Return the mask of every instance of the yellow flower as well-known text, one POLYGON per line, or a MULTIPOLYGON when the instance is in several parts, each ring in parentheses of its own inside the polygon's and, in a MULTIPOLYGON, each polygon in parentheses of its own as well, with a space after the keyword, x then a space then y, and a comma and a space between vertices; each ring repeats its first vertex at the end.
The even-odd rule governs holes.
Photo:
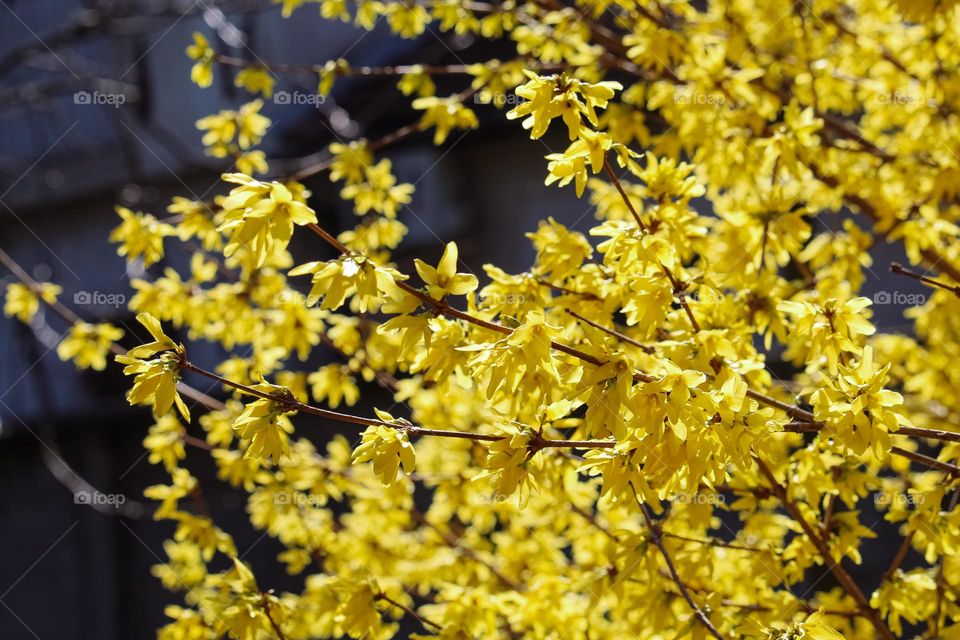
POLYGON ((516 89, 516 95, 527 100, 506 114, 508 119, 525 118, 522 122, 523 128, 531 130, 531 139, 538 139, 544 135, 552 119, 560 116, 567 126, 570 141, 576 140, 581 132, 581 118, 585 117, 594 127, 599 124, 596 112, 596 108, 605 108, 617 90, 621 90, 622 86, 619 82, 608 81, 592 84, 576 79, 564 73, 546 77, 537 75, 529 71, 523 71, 529 79, 527 83, 516 89))
POLYGON ((135 376, 133 388, 127 393, 127 398, 131 405, 151 404, 155 418, 159 419, 168 413, 174 404, 186 421, 190 421, 189 411, 176 389, 185 352, 183 345, 177 345, 164 334, 158 320, 148 313, 139 313, 136 318, 150 333, 155 341, 130 349, 126 355, 117 355, 116 361, 125 365, 124 374, 135 376))
POLYGON ((222 239, 216 228, 209 206, 204 203, 175 195, 167 209, 169 213, 179 215, 180 219, 176 226, 177 235, 182 241, 194 237, 199 238, 205 251, 220 250, 222 243, 222 239))
POLYGON ((122 223, 112 231, 109 237, 110 242, 120 243, 117 252, 119 256, 126 256, 131 260, 142 257, 144 266, 149 266, 160 260, 164 256, 163 239, 175 233, 173 227, 159 221, 152 215, 133 211, 121 206, 116 206, 116 212, 121 217, 122 223))
POLYGON ((872 304, 868 298, 859 297, 844 302, 833 298, 825 300, 821 305, 812 302, 785 300, 778 304, 777 310, 794 318, 794 331, 789 334, 787 356, 806 363, 810 370, 817 367, 824 358, 831 374, 835 374, 843 353, 858 353, 861 337, 872 335, 876 330, 869 321, 867 308, 872 304))
POLYGON ((275 79, 269 70, 261 66, 251 66, 243 69, 238 72, 234 82, 235 86, 242 88, 253 94, 260 92, 266 98, 270 98, 273 94, 275 79))
POLYGON ((213 62, 216 54, 205 36, 198 32, 194 32, 193 37, 194 43, 188 47, 186 51, 189 58, 196 61, 191 70, 191 80, 196 84, 202 88, 208 87, 212 84, 213 76, 213 62))
POLYGON ((396 482, 398 469, 402 463, 405 474, 413 473, 416 466, 415 451, 403 426, 410 423, 396 419, 389 413, 375 409, 378 418, 398 427, 379 425, 367 427, 362 436, 362 443, 353 451, 353 460, 354 464, 372 461, 374 471, 384 485, 388 486, 396 482))
POLYGON ((106 356, 115 341, 120 339, 124 334, 122 330, 107 323, 91 324, 84 322, 78 322, 72 326, 68 334, 59 344, 57 350, 58 357, 64 361, 72 360, 79 369, 91 368, 98 371, 105 369, 107 362, 106 356))
POLYGON ((889 450, 891 445, 888 433, 898 431, 901 425, 911 426, 906 418, 894 410, 903 405, 903 397, 899 393, 885 389, 891 364, 879 368, 875 365, 872 346, 866 346, 856 366, 839 365, 839 376, 825 378, 825 386, 817 390, 810 396, 816 419, 827 424, 832 434, 858 454, 862 454, 868 447, 873 447, 875 455, 882 458, 889 450))
POLYGON ((322 367, 308 376, 308 380, 314 398, 318 401, 326 401, 331 408, 336 408, 343 402, 349 406, 353 406, 359 398, 360 391, 346 366, 331 364, 322 367))
MULTIPOLYGON (((396 177, 391 173, 392 164, 389 159, 384 159, 372 166, 366 165, 362 167, 363 181, 351 182, 348 176, 348 184, 342 189, 340 194, 342 198, 354 201, 356 215, 363 215, 372 210, 382 214, 391 219, 395 217, 400 206, 410 203, 414 188, 412 184, 396 184, 396 177)), ((363 154, 352 154, 352 162, 363 161, 363 154)))
POLYGON ((549 174, 545 180, 546 186, 558 181, 558 186, 562 187, 574 180, 578 197, 582 195, 586 185, 588 176, 588 164, 593 173, 597 173, 603 169, 606 153, 614 143, 608 134, 598 133, 583 128, 579 133, 579 137, 561 154, 552 154, 545 156, 549 160, 548 169, 549 174))
POLYGON ((271 459, 275 465, 282 456, 289 456, 288 434, 293 433, 293 426, 287 416, 296 412, 288 407, 295 405, 295 399, 290 391, 283 387, 267 383, 262 380, 251 388, 274 397, 273 399, 261 398, 246 405, 243 412, 234 423, 234 428, 241 439, 248 442, 245 457, 253 457, 263 459, 271 459))
POLYGON ((218 230, 230 234, 230 239, 224 251, 224 255, 231 256, 241 247, 249 249, 255 258, 256 266, 262 266, 268 257, 285 251, 293 232, 294 225, 305 225, 318 222, 315 213, 304 203, 295 198, 290 189, 278 182, 263 183, 242 174, 224 174, 223 180, 239 185, 223 201, 223 221, 218 230))
POLYGON ((404 38, 413 38, 423 33, 430 19, 430 15, 422 5, 391 2, 386 4, 387 21, 392 31, 404 38))
POLYGON ((186 457, 186 453, 183 438, 185 430, 174 414, 167 414, 159 419, 149 430, 148 434, 143 442, 143 446, 149 453, 148 461, 152 464, 162 463, 168 472, 173 473, 180 461, 186 457))
POLYGON ((5 297, 4 314, 8 317, 15 317, 25 324, 30 324, 39 309, 41 300, 48 304, 54 304, 62 290, 60 286, 48 283, 39 283, 39 292, 23 284, 14 282, 7 285, 5 297))
POLYGON ((744 637, 753 637, 763 640, 784 640, 798 638, 813 640, 844 640, 844 636, 826 622, 826 617, 822 611, 818 611, 806 617, 805 621, 789 624, 774 621, 769 627, 756 619, 747 619, 739 630, 744 637))
POLYGON ((383 297, 393 298, 402 294, 395 283, 407 277, 391 268, 378 266, 371 260, 359 255, 349 255, 327 262, 315 261, 298 266, 288 273, 292 276, 312 274, 312 287, 307 299, 308 307, 321 300, 321 309, 335 310, 341 306, 349 295, 353 296, 361 312, 378 308, 383 297))
POLYGON ((432 126, 436 128, 433 140, 434 145, 440 145, 446 140, 451 130, 456 129, 471 129, 479 127, 479 123, 474 112, 462 104, 458 97, 439 98, 434 96, 418 98, 412 102, 413 109, 424 110, 424 114, 419 123, 420 129, 427 129, 432 126))
POLYGON ((333 88, 335 80, 341 76, 349 75, 351 70, 348 61, 341 59, 327 61, 320 72, 317 93, 321 96, 329 96, 333 88))
POLYGON ((532 476, 530 470, 539 471, 542 465, 540 458, 530 447, 533 435, 528 429, 519 428, 512 425, 500 427, 505 437, 490 444, 484 466, 484 471, 475 477, 475 481, 488 478, 492 487, 497 494, 496 498, 500 499, 518 493, 518 501, 521 507, 526 505, 529 498, 531 489, 538 490, 538 484, 535 472, 532 476))
POLYGON ((430 76, 425 73, 422 65, 412 65, 410 70, 403 74, 397 86, 403 94, 408 96, 415 93, 420 97, 424 97, 433 96, 436 90, 435 84, 430 76))
POLYGON ((301 6, 306 0, 273 0, 273 4, 282 4, 281 15, 285 18, 289 18, 295 10, 301 6))
POLYGON ((455 242, 448 242, 436 269, 419 259, 415 259, 416 270, 427 286, 427 290, 430 296, 436 299, 441 299, 449 295, 464 295, 476 289, 478 285, 478 279, 472 274, 457 273, 458 249, 455 242))
POLYGON ((330 164, 330 180, 335 183, 343 179, 348 186, 364 181, 366 169, 373 164, 373 156, 367 147, 365 140, 359 141, 352 141, 346 144, 338 143, 331 144, 329 149, 332 156, 330 164))
POLYGON ((200 119, 195 123, 198 129, 205 132, 201 140, 208 155, 220 158, 235 155, 259 143, 271 124, 270 119, 260 114, 263 102, 259 99, 242 105, 239 111, 223 110, 215 114, 200 119))
POLYGON ((261 150, 245 152, 237 157, 235 167, 240 172, 248 175, 268 173, 269 168, 266 159, 265 153, 261 150))

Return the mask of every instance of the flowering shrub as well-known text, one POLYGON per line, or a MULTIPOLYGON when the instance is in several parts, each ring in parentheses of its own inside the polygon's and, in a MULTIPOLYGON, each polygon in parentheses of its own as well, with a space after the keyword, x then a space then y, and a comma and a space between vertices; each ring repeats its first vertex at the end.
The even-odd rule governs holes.
POLYGON ((270 98, 277 74, 313 72, 323 96, 349 75, 393 77, 421 119, 384 139, 333 143, 325 160, 285 176, 272 174, 259 144, 269 127, 259 99, 198 121, 209 155, 235 161, 225 194, 206 202, 177 197, 166 214, 117 209, 122 221, 110 237, 122 255, 150 266, 175 242, 187 243, 194 256, 189 273, 147 271, 129 304, 153 339, 125 352, 117 328, 80 322, 57 298, 60 288, 17 271, 3 311, 27 323, 47 304, 74 325, 57 353, 79 366, 102 369, 111 350, 131 377, 130 403, 151 406, 156 422, 143 443, 171 481, 145 490, 174 532, 155 576, 184 599, 158 634, 160 639, 394 637, 404 617, 420 638, 871 638, 960 636, 959 394, 953 359, 960 348, 960 158, 957 1, 907 0, 708 2, 638 0, 522 2, 282 0, 284 14, 309 10, 370 30, 381 17, 398 37, 415 37, 429 28, 512 41, 517 59, 450 66, 354 67, 345 59, 300 66, 278 62, 253 65, 219 54, 200 33, 189 46, 194 81, 203 88, 224 72, 250 93, 270 98), (536 256, 528 271, 516 275, 486 264, 484 282, 463 266, 452 241, 436 265, 417 260, 415 273, 401 272, 390 258, 407 231, 400 218, 414 187, 398 182, 381 148, 429 129, 436 145, 477 126, 480 109, 499 109, 536 139, 556 129, 570 138, 565 150, 545 157, 545 184, 574 189, 594 206, 597 224, 585 235, 548 218, 527 234, 536 256), (258 581, 197 497, 200 483, 183 464, 187 446, 209 451, 222 481, 247 493, 250 522, 286 547, 276 560, 305 578, 300 592, 277 593, 258 581), (913 336, 876 332, 869 299, 859 296, 879 240, 901 244, 914 267, 893 266, 894 276, 925 282, 930 296, 906 312, 916 322, 913 336), (356 226, 337 235, 319 225, 302 180, 325 172, 358 214, 356 226), (877 508, 903 535, 879 584, 853 576, 877 508), (221 346, 228 356, 212 371, 196 365, 168 331, 221 346), (336 249, 336 258, 295 265, 287 248, 294 232, 336 249), (371 384, 387 388, 400 409, 365 415, 349 410, 371 384), (356 428, 351 437, 322 438, 297 426, 300 413, 356 428), (184 375, 216 380, 230 396, 224 404, 183 383, 184 375), (796 374, 784 381, 767 369, 768 354, 778 346, 796 374), (433 77, 464 77, 463 93, 438 97, 433 77), (340 357, 314 371, 302 364, 319 348, 340 357), (216 555, 231 559, 227 572, 210 569, 216 555), (832 582, 808 581, 827 570, 832 582))

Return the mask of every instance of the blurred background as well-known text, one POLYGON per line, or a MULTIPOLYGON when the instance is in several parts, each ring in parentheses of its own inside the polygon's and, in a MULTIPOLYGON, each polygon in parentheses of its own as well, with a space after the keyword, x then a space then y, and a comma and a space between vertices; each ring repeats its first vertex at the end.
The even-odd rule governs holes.
MULTIPOLYGON (((204 33, 219 53, 254 60, 313 64, 344 57, 353 65, 450 64, 516 57, 511 43, 480 43, 431 28, 416 40, 400 40, 380 26, 369 32, 321 19, 314 4, 285 21, 270 0, 0 0, 0 246, 34 278, 63 286, 62 301, 85 320, 107 320, 125 328, 125 347, 144 334, 125 307, 132 277, 150 277, 138 262, 128 265, 106 238, 118 222, 114 204, 162 215, 173 195, 202 199, 225 191, 218 177, 230 163, 205 156, 195 124, 198 118, 248 102, 251 96, 233 85, 234 70, 217 67, 213 86, 202 91, 189 81, 191 62, 184 53, 195 30, 204 33), (121 97, 98 102, 97 94, 121 97)), ((141 443, 152 420, 147 410, 130 408, 123 397, 129 384, 113 364, 105 372, 79 371, 56 357, 55 346, 69 326, 44 309, 33 327, 0 317, 0 635, 4 638, 95 638, 102 640, 152 637, 164 620, 163 605, 179 601, 150 575, 150 567, 166 559, 161 542, 172 534, 172 524, 153 522, 142 488, 166 480, 166 472, 149 464, 141 443), (78 496, 86 490, 125 496, 122 507, 87 505, 78 496)), ((399 216, 411 231, 396 256, 405 270, 415 255, 435 262, 447 241, 458 241, 462 263, 485 280, 481 265, 491 261, 511 272, 525 271, 534 255, 524 234, 549 215, 575 230, 586 231, 596 220, 587 200, 576 200, 572 189, 543 188, 545 154, 564 149, 564 139, 529 140, 523 130, 492 106, 476 106, 483 133, 455 131, 443 147, 432 147, 429 135, 418 135, 378 155, 392 158, 399 181, 417 185, 413 201, 399 216)), ((274 171, 308 165, 332 142, 383 135, 418 119, 390 77, 340 79, 331 97, 319 105, 266 102, 262 112, 274 122, 263 147, 274 171)), ((199 477, 215 520, 234 536, 242 558, 252 563, 264 588, 297 588, 274 559, 280 547, 248 526, 243 496, 214 479, 212 464, 189 451, 186 465, 199 477)), ((354 224, 353 215, 324 175, 307 181, 321 225, 336 232, 354 224)), ((864 296, 886 290, 886 263, 899 257, 890 247, 880 247, 864 296)), ((328 248, 311 235, 299 235, 291 248, 300 261, 330 257, 328 248)), ((278 77, 276 92, 316 91, 315 75, 278 77)), ((168 243, 168 254, 150 273, 172 266, 184 273, 190 256, 178 243, 168 243)), ((886 330, 904 328, 901 306, 877 306, 875 321, 886 330)), ((879 575, 890 559, 881 535, 878 557, 856 571, 879 575)), ((467 83, 463 77, 439 80, 438 96, 461 91, 467 83)), ((384 398, 380 389, 363 389, 367 404, 384 398)), ((909 294, 912 281, 898 280, 896 290, 909 294)), ((215 396, 223 392, 200 381, 197 386, 215 396)), ((0 285, 13 280, 0 268, 0 285)))

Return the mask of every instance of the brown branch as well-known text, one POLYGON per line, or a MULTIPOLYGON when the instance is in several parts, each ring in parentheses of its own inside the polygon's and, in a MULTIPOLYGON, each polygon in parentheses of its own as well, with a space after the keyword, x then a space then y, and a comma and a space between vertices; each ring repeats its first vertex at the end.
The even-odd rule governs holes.
MULTIPOLYGON (((364 426, 381 426, 403 431, 412 436, 446 437, 491 442, 503 440, 505 436, 426 428, 408 423, 394 423, 372 418, 343 413, 309 405, 288 395, 275 395, 235 381, 230 380, 183 359, 180 369, 193 372, 221 383, 243 393, 274 402, 285 412, 301 412, 340 422, 364 426)), ((544 448, 563 448, 586 449, 611 448, 617 446, 614 440, 560 440, 546 439, 534 432, 529 446, 535 451, 544 448)))
POLYGON ((640 500, 634 491, 634 495, 637 500, 650 533, 650 539, 658 549, 663 558, 672 579, 679 589, 682 596, 692 610, 695 617, 705 628, 709 633, 719 640, 725 640, 725 636, 713 625, 709 618, 693 599, 684 583, 678 574, 669 552, 663 542, 663 531, 659 524, 654 520, 647 505, 640 500))
POLYGON ((437 623, 432 621, 425 617, 420 615, 410 608, 394 600, 384 593, 380 593, 375 596, 375 599, 384 601, 402 610, 408 615, 416 619, 424 628, 431 627, 438 630, 442 630, 442 626, 437 623))
POLYGON ((270 611, 270 603, 268 593, 264 592, 261 595, 264 612, 279 640, 286 640, 286 637, 279 625, 273 618, 270 611))
POLYGON ((640 229, 645 232, 648 230, 646 226, 643 222, 626 193, 609 160, 608 156, 604 154, 604 169, 607 175, 616 188, 629 210, 640 229))
MULTIPOLYGON (((392 145, 421 131, 420 119, 402 127, 366 145, 367 150, 374 151, 392 145)), ((327 170, 332 164, 332 158, 327 158, 321 161, 308 165, 289 175, 288 178, 294 180, 301 180, 327 170)), ((456 95, 457 99, 462 102, 474 95, 479 89, 471 87, 456 95)))
POLYGON ((853 598, 857 605, 874 627, 880 636, 888 640, 893 640, 894 636, 887 626, 879 612, 871 606, 869 600, 856 582, 842 566, 840 562, 835 560, 828 543, 808 522, 798 507, 788 496, 786 490, 776 479, 772 471, 764 461, 755 455, 754 458, 761 472, 770 484, 774 494, 779 500, 789 515, 800 525, 806 536, 816 549, 843 589, 853 598))
POLYGON ((951 292, 955 295, 960 296, 960 285, 951 285, 906 268, 898 263, 894 262, 890 264, 890 271, 895 274, 911 278, 919 281, 925 284, 951 292))
POLYGON ((911 547, 914 532, 911 531, 908 535, 904 536, 904 539, 890 565, 881 578, 881 584, 889 581, 900 567, 911 547))
MULTIPOLYGON (((394 77, 419 72, 429 75, 473 75, 471 68, 475 65, 459 64, 448 65, 400 65, 378 66, 347 66, 335 68, 335 74, 344 77, 394 77)), ((327 71, 325 64, 305 64, 265 62, 261 60, 249 60, 233 56, 218 54, 214 58, 215 62, 231 67, 242 68, 257 67, 276 73, 302 73, 321 74, 327 71)), ((566 70, 569 65, 556 63, 542 64, 531 60, 519 59, 526 68, 536 71, 551 72, 566 70)))
POLYGON ((564 309, 565 312, 581 321, 626 343, 639 348, 649 354, 655 353, 654 347, 642 343, 632 338, 613 329, 610 329, 579 314, 569 309, 564 309))
POLYGON ((525 591, 526 587, 518 582, 506 576, 492 563, 483 558, 472 548, 461 545, 459 539, 443 530, 438 526, 428 520, 424 514, 417 510, 413 510, 412 514, 415 520, 421 524, 425 525, 439 535, 444 542, 450 547, 461 551, 472 560, 481 564, 491 572, 495 577, 512 590, 520 593, 525 591))

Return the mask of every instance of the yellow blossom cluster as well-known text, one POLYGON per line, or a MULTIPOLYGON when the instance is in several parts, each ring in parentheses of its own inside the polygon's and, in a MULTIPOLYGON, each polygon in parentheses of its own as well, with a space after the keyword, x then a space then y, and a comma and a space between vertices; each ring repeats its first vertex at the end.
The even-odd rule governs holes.
MULTIPOLYGON (((960 186, 960 12, 955 1, 607 0, 400 3, 375 0, 276 0, 285 16, 308 10, 370 30, 381 19, 397 37, 412 38, 429 29, 512 43, 518 57, 481 64, 352 67, 348 60, 252 67, 217 54, 201 34, 188 49, 194 82, 207 87, 219 66, 241 66, 237 86, 269 97, 276 72, 310 71, 327 94, 341 75, 385 76, 410 101, 418 119, 382 140, 337 141, 322 161, 290 175, 257 180, 266 158, 250 155, 269 127, 259 101, 199 121, 210 155, 238 162, 211 201, 176 198, 165 217, 118 208, 121 221, 110 237, 122 255, 151 267, 176 243, 192 243, 190 272, 154 268, 134 281, 130 306, 153 339, 117 357, 132 380, 129 402, 152 407, 156 422, 144 439, 151 463, 163 465, 171 479, 145 491, 173 532, 154 575, 183 601, 169 607, 160 640, 358 638, 813 638, 953 638, 960 634, 960 379, 960 186), (520 274, 487 263, 477 277, 452 241, 406 271, 394 261, 414 187, 398 181, 384 147, 429 130, 436 145, 478 127, 483 106, 535 140, 558 132, 569 144, 544 158, 544 181, 588 199, 597 221, 583 233, 550 218, 527 230, 533 264, 520 274), (221 481, 245 493, 251 524, 283 545, 276 561, 303 578, 302 588, 276 593, 258 582, 227 534, 202 509, 199 481, 185 466, 188 445, 209 453, 221 481), (905 313, 915 328, 908 336, 877 325, 867 285, 926 291, 905 313), (340 233, 324 228, 310 204, 307 180, 324 171, 357 215, 340 233), (876 581, 855 572, 881 519, 902 534, 897 546, 868 554, 889 568, 876 581), (870 250, 879 239, 896 244, 909 262, 879 282, 870 250), (190 343, 211 343, 224 355, 207 369, 189 359, 190 343), (377 386, 394 401, 389 411, 360 411, 362 396, 377 386), (316 246, 316 259, 298 264, 288 250, 294 232, 316 246), (463 93, 435 96, 440 76, 463 76, 463 93), (215 381, 224 402, 187 385, 193 377, 215 381)), ((72 328, 57 352, 81 367, 103 368, 107 351, 123 352, 119 329, 69 318, 72 328)), ((43 303, 59 310, 57 286, 25 279, 8 287, 4 313, 30 323, 43 303)))

